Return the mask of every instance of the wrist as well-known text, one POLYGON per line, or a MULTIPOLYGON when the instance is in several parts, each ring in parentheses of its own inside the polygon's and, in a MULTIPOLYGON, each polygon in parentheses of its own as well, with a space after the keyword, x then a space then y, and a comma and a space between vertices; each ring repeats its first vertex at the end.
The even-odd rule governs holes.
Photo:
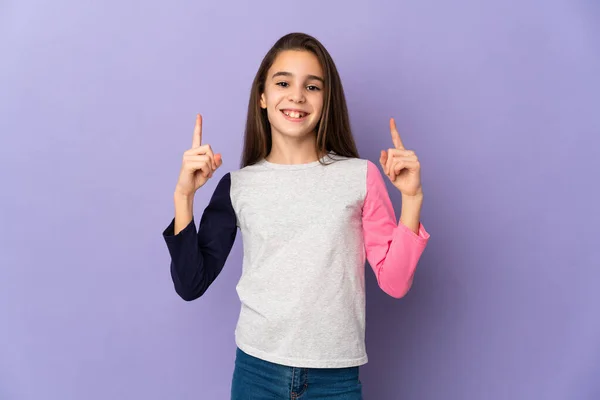
POLYGON ((176 207, 178 207, 191 208, 194 202, 194 194, 187 194, 183 193, 175 192, 173 198, 176 207))
POLYGON ((188 193, 181 191, 180 190, 176 188, 173 195, 175 200, 193 200, 195 195, 195 193, 188 193))
POLYGON ((402 193, 402 199, 403 201, 414 202, 418 202, 423 200, 424 195, 422 189, 420 189, 414 194, 409 195, 402 193))
POLYGON ((422 206, 423 202, 423 193, 415 195, 402 195, 402 204, 401 211, 400 222, 407 227, 416 234, 419 234, 420 219, 422 206))

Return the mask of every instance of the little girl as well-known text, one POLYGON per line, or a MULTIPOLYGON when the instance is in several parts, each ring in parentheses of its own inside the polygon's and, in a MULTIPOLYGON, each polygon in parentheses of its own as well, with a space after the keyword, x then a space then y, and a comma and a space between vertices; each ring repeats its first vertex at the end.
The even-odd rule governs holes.
POLYGON ((419 162, 414 152, 405 149, 392 118, 390 124, 393 148, 381 152, 379 162, 385 174, 402 194, 402 210, 398 223, 380 171, 371 161, 360 159, 351 131, 343 88, 335 65, 328 52, 318 40, 306 34, 291 33, 278 40, 263 59, 253 83, 249 102, 241 168, 222 177, 203 213, 197 231, 193 215, 194 195, 222 164, 222 157, 207 144, 202 144, 202 119, 197 116, 192 145, 185 153, 174 195, 175 216, 163 233, 171 259, 171 274, 176 292, 187 302, 199 298, 217 277, 225 264, 239 228, 242 236, 244 253, 241 279, 236 287, 242 305, 235 333, 236 357, 231 389, 231 399, 362 399, 358 367, 368 362, 365 345, 365 260, 371 265, 381 289, 394 298, 402 298, 411 286, 415 269, 430 236, 419 220, 423 198, 419 162))

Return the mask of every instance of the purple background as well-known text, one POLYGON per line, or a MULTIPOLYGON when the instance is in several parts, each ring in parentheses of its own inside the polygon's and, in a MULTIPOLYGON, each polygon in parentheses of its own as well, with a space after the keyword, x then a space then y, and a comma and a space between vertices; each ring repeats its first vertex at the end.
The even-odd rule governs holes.
MULTIPOLYGON (((354 130, 362 157, 377 161, 379 150, 391 146, 387 118, 395 116, 405 144, 421 157, 426 198, 422 220, 433 236, 421 262, 412 291, 399 301, 378 290, 372 271, 368 270, 367 340, 370 362, 361 370, 366 399, 468 399, 579 400, 600 398, 600 244, 598 198, 600 131, 600 5, 595 1, 423 1, 384 2, 306 1, 300 3, 228 1, 194 2, 23 2, 5 0, 0 3, 0 219, 0 399, 96 400, 113 399, 228 399, 235 349, 233 334, 239 310, 235 287, 241 271, 241 242, 239 238, 222 274, 203 298, 187 304, 176 296, 170 279, 167 250, 160 234, 172 217, 172 195, 183 151, 190 147, 195 113, 204 113, 204 139, 224 155, 224 166, 196 197, 196 214, 202 211, 220 175, 238 167, 250 83, 262 57, 276 39, 289 31, 305 31, 318 37, 332 53, 344 82, 354 130)), ((388 185, 396 210, 400 210, 400 194, 388 185)))

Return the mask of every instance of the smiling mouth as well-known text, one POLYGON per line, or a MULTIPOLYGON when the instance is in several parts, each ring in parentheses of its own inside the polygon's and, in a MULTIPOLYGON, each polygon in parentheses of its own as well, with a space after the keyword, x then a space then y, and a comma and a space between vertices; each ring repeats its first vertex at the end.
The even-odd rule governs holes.
POLYGON ((287 110, 286 111, 285 109, 280 111, 288 118, 286 119, 295 120, 301 120, 307 116, 309 115, 309 113, 297 111, 293 111, 287 110))

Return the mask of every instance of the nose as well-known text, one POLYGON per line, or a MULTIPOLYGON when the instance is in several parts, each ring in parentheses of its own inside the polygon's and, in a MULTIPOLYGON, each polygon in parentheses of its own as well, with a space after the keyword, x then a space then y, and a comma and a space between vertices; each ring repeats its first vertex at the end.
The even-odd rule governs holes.
POLYGON ((289 93, 288 99, 293 102, 298 103, 303 103, 305 100, 305 98, 302 87, 296 86, 297 87, 291 89, 289 93))

